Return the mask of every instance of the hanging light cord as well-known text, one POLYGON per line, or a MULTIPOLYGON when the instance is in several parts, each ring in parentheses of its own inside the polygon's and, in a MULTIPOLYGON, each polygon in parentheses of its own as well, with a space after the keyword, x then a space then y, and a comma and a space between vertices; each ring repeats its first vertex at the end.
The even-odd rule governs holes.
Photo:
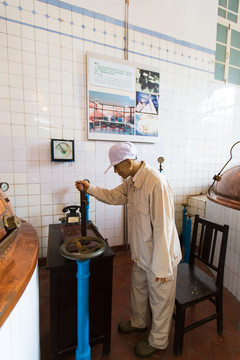
POLYGON ((208 190, 208 194, 210 194, 210 191, 213 186, 215 182, 215 181, 219 181, 220 179, 220 174, 221 174, 223 170, 231 160, 232 158, 232 151, 236 144, 237 145, 239 142, 240 144, 240 141, 237 141, 237 142, 233 144, 230 150, 230 157, 229 159, 225 164, 218 174, 213 177, 214 180, 212 184, 209 188, 208 190))

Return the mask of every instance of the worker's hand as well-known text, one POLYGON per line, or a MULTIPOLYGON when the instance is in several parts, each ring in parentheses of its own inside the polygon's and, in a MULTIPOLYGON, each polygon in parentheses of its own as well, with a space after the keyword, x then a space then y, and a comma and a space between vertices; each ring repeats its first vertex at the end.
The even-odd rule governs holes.
MULTIPOLYGON (((167 280, 167 278, 161 278, 160 281, 161 279, 161 283, 165 283, 167 280)), ((155 281, 158 282, 159 280, 158 276, 157 278, 156 276, 155 281)))
POLYGON ((82 191, 82 190, 87 191, 89 187, 90 184, 88 180, 84 180, 82 181, 76 181, 75 185, 77 189, 77 190, 82 191))

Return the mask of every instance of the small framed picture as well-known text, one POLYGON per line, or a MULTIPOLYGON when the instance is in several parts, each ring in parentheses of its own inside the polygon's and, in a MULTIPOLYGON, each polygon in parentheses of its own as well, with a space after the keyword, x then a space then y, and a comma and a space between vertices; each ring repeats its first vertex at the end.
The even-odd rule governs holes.
POLYGON ((74 140, 53 139, 52 139, 51 140, 51 160, 54 161, 75 161, 74 150, 74 140))

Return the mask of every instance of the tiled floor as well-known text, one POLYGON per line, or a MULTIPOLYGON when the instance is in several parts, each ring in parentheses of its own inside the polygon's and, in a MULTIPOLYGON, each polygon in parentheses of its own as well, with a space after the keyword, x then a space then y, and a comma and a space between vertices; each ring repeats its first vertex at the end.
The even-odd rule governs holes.
MULTIPOLYGON (((216 321, 210 322, 186 334, 184 338, 184 348, 183 355, 177 359, 186 360, 240 360, 240 304, 228 291, 224 290, 224 331, 222 337, 218 336, 216 328, 216 321)), ((117 325, 120 320, 127 320, 129 315, 130 301, 130 277, 132 264, 129 252, 117 252, 114 259, 113 280, 112 332, 111 347, 111 353, 109 357, 101 357, 102 345, 95 346, 91 350, 91 360, 98 360, 102 359, 111 360, 136 360, 137 358, 133 352, 134 346, 138 341, 147 336, 147 333, 134 333, 127 335, 119 334, 117 330, 117 325)), ((41 345, 41 360, 50 360, 49 307, 49 273, 44 266, 39 268, 40 290, 40 323, 41 345)), ((150 359, 160 359, 165 360, 176 359, 173 352, 174 320, 173 322, 170 337, 170 343, 167 350, 156 352, 150 359)), ((196 319, 198 315, 209 311, 213 305, 209 301, 203 306, 195 306, 195 308, 187 313, 188 319, 196 319)), ((60 357, 61 359, 68 360, 76 359, 74 353, 60 357)))

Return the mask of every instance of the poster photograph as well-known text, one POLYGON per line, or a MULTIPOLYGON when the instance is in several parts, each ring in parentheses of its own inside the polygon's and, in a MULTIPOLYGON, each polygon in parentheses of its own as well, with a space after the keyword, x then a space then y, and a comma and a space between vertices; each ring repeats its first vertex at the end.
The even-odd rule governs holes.
POLYGON ((154 94, 159 94, 160 74, 156 72, 147 70, 145 69, 137 68, 136 71, 136 90, 138 91, 142 91, 154 94))
POLYGON ((136 92, 136 112, 146 113, 153 114, 158 114, 159 102, 159 96, 157 95, 148 94, 146 93, 136 92))
POLYGON ((135 99, 128 96, 93 91, 89 91, 89 131, 93 133, 111 134, 132 135, 134 132, 135 106, 135 99))
POLYGON ((155 142, 158 137, 159 131, 159 105, 160 73, 146 68, 143 69, 128 61, 124 60, 115 61, 115 59, 95 54, 88 54, 87 65, 88 86, 87 95, 88 119, 88 139, 118 141, 155 142))

